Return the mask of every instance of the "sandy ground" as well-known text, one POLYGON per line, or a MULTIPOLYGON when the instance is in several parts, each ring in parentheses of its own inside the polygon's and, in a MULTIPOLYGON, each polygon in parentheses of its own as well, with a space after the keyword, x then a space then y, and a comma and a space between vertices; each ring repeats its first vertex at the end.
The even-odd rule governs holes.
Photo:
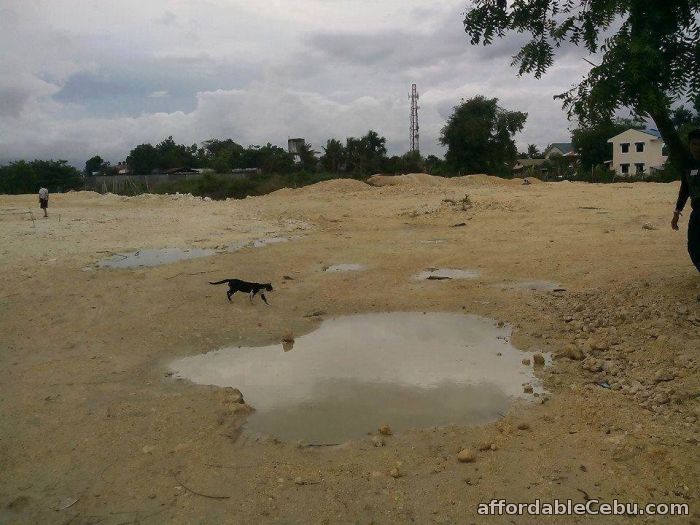
POLYGON ((480 176, 448 180, 413 175, 376 188, 356 181, 334 181, 242 201, 206 202, 199 199, 147 196, 132 198, 84 193, 52 195, 49 219, 42 219, 34 196, 0 196, 0 522, 64 524, 189 523, 463 523, 467 524, 700 523, 700 377, 700 278, 685 252, 685 233, 669 230, 678 184, 522 184, 480 176), (176 358, 242 342, 254 345, 275 343, 291 329, 297 336, 312 331, 324 316, 385 311, 468 312, 511 323, 518 348, 564 354, 539 375, 551 394, 516 406, 501 419, 485 426, 418 429, 387 438, 385 447, 374 447, 370 437, 328 449, 241 436, 247 407, 232 403, 222 391, 171 379, 166 365, 176 358), (690 504, 690 517, 478 517, 477 504, 494 498, 517 502, 561 499, 690 504), (281 235, 304 236, 291 242, 157 267, 128 270, 93 270, 95 263, 112 252, 164 247, 222 247, 234 242, 281 235), (272 308, 240 298, 229 305, 223 290, 205 284, 216 276, 273 282, 272 308), (415 282, 410 276, 428 267, 470 268, 482 272, 478 280, 415 282), (566 292, 523 291, 490 285, 520 278, 561 282, 566 292), (325 273, 322 268, 337 263, 367 264, 367 272, 325 273), (456 454, 465 447, 477 450, 475 463, 459 463, 456 454), (497 450, 478 451, 483 442, 497 450), (468 193, 471 206, 458 202, 468 193), (390 475, 399 462, 399 478, 390 475), (605 379, 612 388, 595 385, 605 379))

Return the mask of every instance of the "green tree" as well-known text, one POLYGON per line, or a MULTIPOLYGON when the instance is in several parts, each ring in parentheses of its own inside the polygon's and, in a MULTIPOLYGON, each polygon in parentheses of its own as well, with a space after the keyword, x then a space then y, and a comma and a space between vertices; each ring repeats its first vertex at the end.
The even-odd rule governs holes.
POLYGON ((509 165, 515 161, 518 153, 512 136, 521 131, 527 118, 527 113, 506 110, 499 107, 497 98, 489 99, 482 96, 477 96, 458 104, 441 132, 440 143, 448 149, 444 160, 452 171, 477 173, 484 172, 503 176, 510 172, 509 165))
POLYGON ((175 143, 172 136, 170 136, 155 147, 158 155, 157 168, 162 169, 169 169, 183 167, 196 167, 197 145, 187 146, 175 143))
POLYGON ((496 37, 503 38, 508 32, 529 33, 530 39, 513 58, 512 65, 518 67, 519 74, 532 73, 539 79, 554 62, 555 50, 567 42, 584 46, 587 51, 598 57, 586 77, 573 89, 556 97, 562 101, 570 116, 575 115, 584 127, 600 122, 610 121, 618 108, 627 108, 643 119, 652 118, 669 149, 671 162, 678 168, 684 168, 689 160, 689 152, 672 120, 671 109, 672 102, 688 98, 693 99, 700 94, 700 30, 700 2, 696 0, 518 0, 514 2, 503 0, 473 0, 464 18, 464 27, 473 44, 491 45, 496 37))
POLYGON ((538 159, 543 158, 543 154, 535 144, 528 144, 527 153, 527 158, 534 159, 538 159))
POLYGON ((613 120, 600 121, 586 127, 579 127, 572 131, 572 146, 579 156, 580 168, 587 171, 595 166, 604 164, 605 161, 612 160, 612 151, 611 146, 607 141, 611 138, 631 128, 636 129, 645 129, 645 123, 632 119, 617 119, 613 120))
POLYGON ((320 162, 324 170, 333 173, 338 173, 341 169, 345 161, 345 149, 343 145, 339 140, 333 139, 329 139, 325 147, 323 147, 324 153, 320 159, 320 162))
POLYGON ((426 170, 429 174, 438 175, 443 174, 443 169, 444 161, 435 155, 428 155, 425 160, 425 166, 426 170))
POLYGON ((15 194, 36 193, 40 187, 46 187, 51 193, 83 188, 83 177, 79 171, 64 160, 54 161, 35 160, 30 162, 24 161, 15 162, 8 165, 0 167, 0 193, 15 194))
POLYGON ((127 157, 126 162, 131 168, 134 174, 149 174, 159 166, 159 154, 157 149, 151 144, 141 144, 132 149, 127 157))
POLYGON ((232 169, 250 167, 243 165, 242 160, 245 149, 231 139, 220 140, 216 139, 212 139, 204 142, 203 147, 203 157, 202 164, 210 168, 219 173, 227 173, 232 169))
POLYGON ((380 171, 386 158, 386 139, 371 129, 366 135, 360 138, 351 137, 347 138, 345 147, 347 166, 348 171, 363 175, 380 171))
POLYGON ((259 168, 265 173, 271 174, 274 173, 288 173, 292 171, 294 167, 294 161, 292 156, 283 148, 268 143, 264 146, 250 145, 242 154, 241 161, 247 168, 259 168))
POLYGON ((302 170, 307 171, 311 171, 315 170, 318 160, 316 156, 317 152, 313 150, 313 148, 311 144, 305 142, 304 144, 300 144, 297 152, 299 156, 302 170))
POLYGON ((110 166, 110 162, 105 162, 98 154, 87 161, 86 162, 84 171, 85 175, 89 176, 96 172, 103 174, 108 170, 110 166))

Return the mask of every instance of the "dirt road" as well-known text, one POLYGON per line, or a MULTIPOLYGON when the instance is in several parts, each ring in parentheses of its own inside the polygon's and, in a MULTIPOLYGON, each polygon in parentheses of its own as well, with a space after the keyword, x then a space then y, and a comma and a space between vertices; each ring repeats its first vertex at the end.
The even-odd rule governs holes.
POLYGON ((347 179, 240 201, 208 202, 186 196, 121 197, 82 192, 52 196, 48 219, 40 219, 34 196, 0 196, 0 509, 1 523, 109 524, 140 523, 586 523, 700 523, 700 375, 700 279, 685 250, 685 233, 669 230, 678 184, 623 184, 535 183, 528 185, 482 176, 445 180, 422 175, 393 179, 380 188, 347 179), (516 406, 504 417, 486 426, 417 429, 386 438, 384 447, 375 447, 370 436, 335 447, 314 447, 248 438, 241 432, 248 406, 232 403, 221 390, 173 380, 167 373, 171 360, 234 344, 262 345, 279 342, 285 333, 308 334, 325 318, 343 314, 394 311, 466 312, 511 323, 518 348, 563 354, 539 374, 550 394, 516 406), (690 517, 486 517, 476 515, 477 504, 495 498, 516 502, 599 499, 603 502, 688 503, 690 517), (115 253, 165 247, 212 248, 223 253, 162 266, 121 270, 95 269, 97 262, 115 253), (229 305, 222 290, 205 283, 214 278, 234 277, 276 284, 270 307, 241 298, 229 305), (477 269, 479 279, 416 282, 410 276, 428 267, 477 269), (563 292, 517 290, 500 284, 520 280, 546 280, 562 284, 563 292), (272 237, 290 237, 291 241, 226 253, 226 247, 272 237), (366 264, 366 272, 326 273, 324 267, 345 263, 366 264), (474 463, 459 463, 456 455, 465 447, 477 451, 474 463))

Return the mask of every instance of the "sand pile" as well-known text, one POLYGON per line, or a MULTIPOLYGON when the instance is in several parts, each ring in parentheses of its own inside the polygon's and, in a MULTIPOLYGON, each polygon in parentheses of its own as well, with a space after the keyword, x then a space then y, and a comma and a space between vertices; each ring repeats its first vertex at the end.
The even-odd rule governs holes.
POLYGON ((362 191, 366 191, 372 189, 369 185, 361 181, 353 179, 334 179, 332 180, 322 181, 314 184, 295 189, 289 188, 283 188, 271 193, 271 195, 284 197, 287 196, 313 195, 318 193, 347 194, 362 191))
POLYGON ((368 183, 373 186, 381 187, 388 186, 443 186, 450 183, 448 178, 434 176, 424 173, 411 173, 411 174, 391 176, 392 175, 383 175, 377 174, 372 176, 368 179, 368 183))
MULTIPOLYGON (((520 178, 509 179, 483 174, 474 174, 460 177, 451 178, 450 180, 460 186, 469 187, 510 187, 523 185, 524 179, 520 178)), ((540 184, 543 182, 533 177, 528 177, 528 181, 532 184, 540 184)))

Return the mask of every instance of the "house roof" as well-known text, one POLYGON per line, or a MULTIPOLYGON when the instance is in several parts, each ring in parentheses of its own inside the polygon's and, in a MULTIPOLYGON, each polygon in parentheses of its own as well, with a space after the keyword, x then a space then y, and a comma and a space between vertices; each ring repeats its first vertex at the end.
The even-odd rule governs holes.
POLYGON ((614 139, 630 131, 634 131, 648 135, 657 139, 663 140, 663 139, 659 131, 655 129, 646 129, 642 130, 634 128, 629 128, 623 132, 616 135, 608 140, 608 144, 614 142, 614 139))
POLYGON ((658 130, 654 129, 647 129, 643 130, 640 130, 645 133, 653 136, 657 138, 662 138, 661 135, 661 134, 658 130))
POLYGON ((551 149, 555 148, 562 152, 565 155, 574 151, 572 143, 551 143, 547 148, 545 152, 546 153, 550 151, 551 149))

